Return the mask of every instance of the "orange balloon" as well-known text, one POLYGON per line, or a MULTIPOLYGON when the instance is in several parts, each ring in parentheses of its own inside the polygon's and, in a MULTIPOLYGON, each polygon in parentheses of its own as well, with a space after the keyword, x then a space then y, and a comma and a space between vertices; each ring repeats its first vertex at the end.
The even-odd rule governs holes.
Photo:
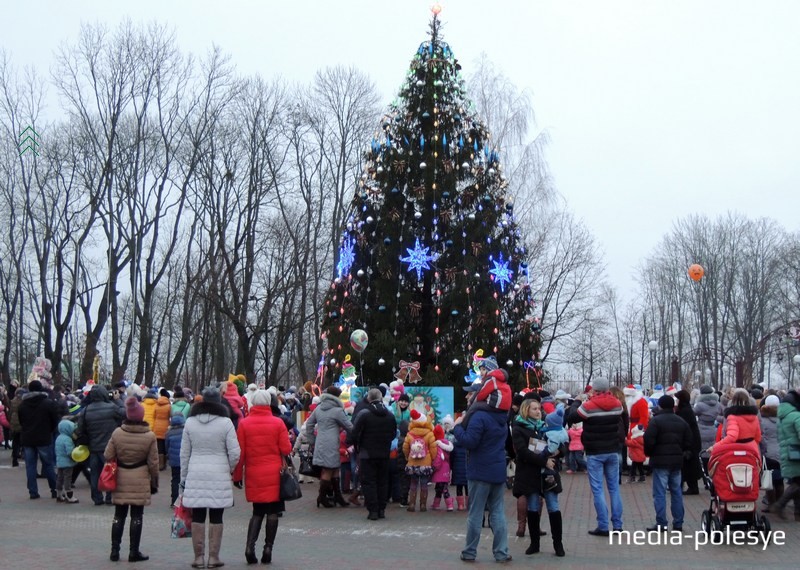
POLYGON ((704 275, 704 270, 702 266, 698 264, 692 264, 688 270, 688 274, 690 278, 694 281, 699 281, 704 275))

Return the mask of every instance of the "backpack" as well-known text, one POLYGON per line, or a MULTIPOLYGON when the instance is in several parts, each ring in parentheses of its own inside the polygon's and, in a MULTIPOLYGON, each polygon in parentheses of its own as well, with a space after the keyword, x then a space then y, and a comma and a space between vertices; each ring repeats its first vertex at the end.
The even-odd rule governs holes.
POLYGON ((416 435, 412 435, 412 440, 409 449, 409 459, 422 459, 426 458, 428 454, 428 450, 424 438, 416 435))

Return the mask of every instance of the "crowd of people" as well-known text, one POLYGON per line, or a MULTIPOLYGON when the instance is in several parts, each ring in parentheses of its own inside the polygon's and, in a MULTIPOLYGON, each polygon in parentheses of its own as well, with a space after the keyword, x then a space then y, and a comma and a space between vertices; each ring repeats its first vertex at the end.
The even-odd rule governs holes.
POLYGON ((513 394, 506 373, 491 357, 481 360, 476 381, 466 387, 467 403, 463 413, 435 419, 409 406, 409 396, 386 385, 370 387, 358 401, 352 401, 335 385, 320 392, 312 386, 261 389, 252 383, 242 392, 232 380, 208 387, 197 395, 185 388, 143 390, 136 386, 90 386, 75 395, 49 388, 38 379, 0 391, 0 417, 4 446, 10 447, 13 467, 24 461, 29 498, 39 500, 39 478, 46 479, 53 499, 66 504, 79 503, 72 486, 82 473, 88 479, 93 505, 113 505, 110 560, 119 560, 126 522, 129 528, 129 562, 149 559, 140 549, 145 508, 159 489, 160 471, 170 470, 170 504, 190 508, 194 568, 219 568, 225 509, 234 506, 234 487, 243 488, 252 509, 243 553, 247 563, 257 563, 256 543, 265 528, 260 562, 270 564, 284 502, 280 498, 280 474, 292 457, 304 464, 303 481, 318 480, 317 508, 364 506, 370 522, 386 518, 389 502, 413 512, 432 510, 467 511, 463 562, 475 561, 483 526, 492 529, 492 554, 496 562, 511 562, 504 502, 508 488, 516 501, 517 537, 530 536, 525 555, 540 553, 543 513, 546 508, 554 555, 566 556, 561 505, 562 477, 587 473, 597 521, 587 533, 600 537, 624 528, 624 506, 619 486, 651 480, 655 523, 646 530, 668 530, 667 493, 673 530, 682 530, 684 519, 683 495, 700 494, 701 453, 732 442, 755 442, 773 475, 774 487, 765 492, 763 509, 786 519, 786 505, 794 501, 794 519, 800 521, 800 395, 796 392, 732 389, 720 393, 707 384, 688 392, 675 384, 646 395, 639 385, 611 386, 606 379, 595 379, 581 395, 533 390, 513 394), (100 491, 99 475, 110 460, 118 465, 117 487, 111 494, 100 491))

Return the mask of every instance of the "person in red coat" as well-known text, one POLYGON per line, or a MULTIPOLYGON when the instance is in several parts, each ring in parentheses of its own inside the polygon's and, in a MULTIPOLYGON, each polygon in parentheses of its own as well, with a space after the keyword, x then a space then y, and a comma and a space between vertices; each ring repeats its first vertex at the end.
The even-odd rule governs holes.
POLYGON ((266 516, 266 537, 261 562, 267 564, 271 562, 273 545, 277 532, 280 513, 285 510, 284 502, 280 500, 280 473, 285 457, 291 453, 291 447, 285 422, 273 415, 270 407, 272 394, 264 390, 256 390, 251 399, 251 406, 249 415, 240 421, 237 431, 241 452, 240 460, 233 474, 234 483, 240 488, 244 472, 246 501, 253 503, 253 511, 248 527, 245 555, 248 565, 259 562, 255 554, 255 544, 258 539, 264 518, 266 516))

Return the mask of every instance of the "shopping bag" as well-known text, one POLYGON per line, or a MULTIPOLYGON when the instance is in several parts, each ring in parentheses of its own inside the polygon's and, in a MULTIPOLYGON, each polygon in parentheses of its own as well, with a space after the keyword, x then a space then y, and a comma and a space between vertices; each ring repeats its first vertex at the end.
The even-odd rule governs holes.
POLYGON ((762 458, 762 469, 760 479, 760 490, 770 491, 774 489, 772 473, 773 473, 772 469, 767 469, 766 458, 762 458))
POLYGON ((182 538, 191 537, 191 522, 192 514, 191 509, 183 506, 182 501, 182 497, 179 497, 172 516, 171 525, 171 538, 182 538))

